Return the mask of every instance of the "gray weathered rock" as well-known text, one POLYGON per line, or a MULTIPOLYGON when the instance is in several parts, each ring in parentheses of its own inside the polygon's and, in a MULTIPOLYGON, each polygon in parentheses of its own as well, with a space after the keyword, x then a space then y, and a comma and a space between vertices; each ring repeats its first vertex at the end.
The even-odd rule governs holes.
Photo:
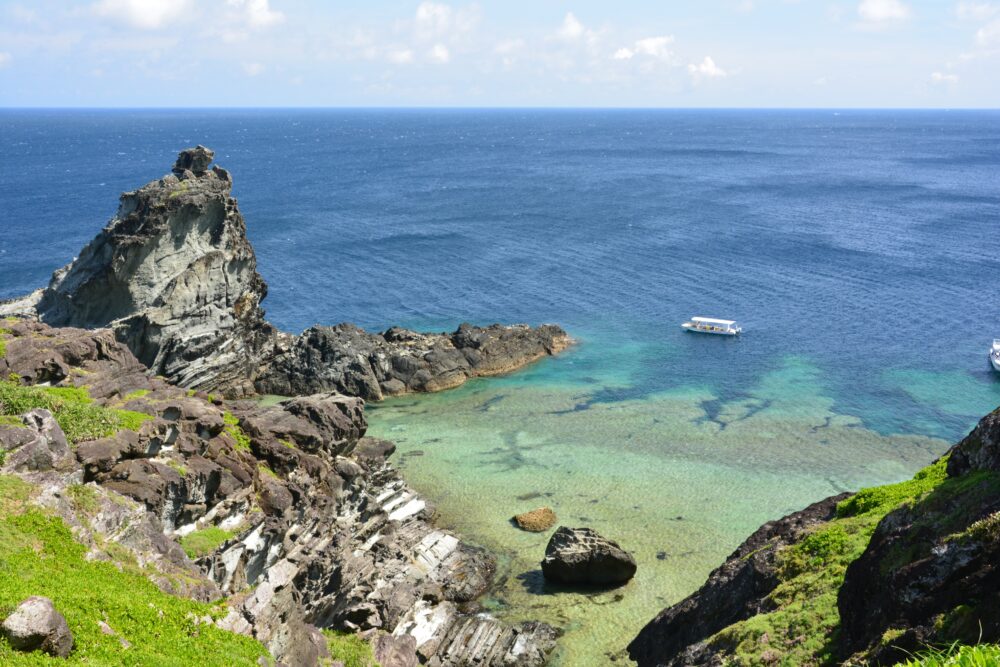
POLYGON ((624 583, 633 577, 637 568, 635 559, 616 543, 601 536, 589 528, 571 528, 560 526, 550 538, 541 566, 544 576, 551 581, 564 584, 616 585, 624 583))
POLYGON ((4 621, 0 629, 5 637, 14 649, 25 652, 40 651, 56 657, 66 658, 72 650, 74 642, 73 637, 63 615, 58 612, 50 599, 39 596, 32 596, 20 603, 13 612, 4 621))
POLYGON ((252 392, 251 378, 255 375, 262 353, 269 350, 274 331, 264 320, 260 302, 266 294, 266 285, 256 270, 256 256, 246 236, 246 225, 230 192, 232 181, 206 169, 213 153, 200 147, 181 152, 173 173, 122 196, 117 214, 72 263, 56 272, 36 307, 40 318, 51 325, 90 328, 110 327, 148 368, 186 387, 225 387, 235 394, 252 392))
POLYGON ((200 599, 230 598, 231 612, 219 625, 257 638, 284 664, 314 665, 325 653, 317 627, 391 633, 396 647, 410 650, 428 665, 541 665, 553 647, 555 631, 541 624, 510 625, 480 613, 475 601, 492 585, 494 559, 433 525, 428 503, 407 486, 385 459, 395 450, 391 442, 365 438, 364 400, 329 393, 295 398, 267 408, 250 401, 208 402, 203 394, 188 392, 147 375, 129 351, 105 331, 54 329, 36 321, 11 324, 5 367, 29 383, 36 377, 61 377, 60 385, 85 387, 95 404, 136 410, 152 416, 138 432, 122 431, 110 437, 78 443, 70 472, 23 472, 38 489, 36 501, 59 514, 96 559, 109 558, 102 545, 113 542, 129 550, 162 589, 200 599), (232 535, 193 564, 174 540, 209 527, 221 528, 232 535), (93 505, 81 512, 67 486, 83 483, 93 492, 93 505))
POLYGON ((473 377, 509 372, 569 346, 570 338, 558 326, 462 326, 452 334, 420 334, 396 327, 377 335, 348 324, 312 327, 298 336, 279 332, 265 320, 260 304, 268 290, 256 267, 256 257, 246 235, 246 224, 231 193, 232 177, 220 167, 208 168, 215 153, 202 146, 181 151, 171 173, 123 196, 117 214, 72 263, 57 271, 43 292, 0 305, 0 313, 20 315, 33 312, 53 327, 110 328, 144 365, 180 386, 221 391, 234 398, 256 392, 301 395, 334 391, 371 400, 409 392, 437 391, 454 387, 473 377))
POLYGON ((21 416, 23 427, 11 425, 0 425, 0 450, 6 450, 4 469, 18 472, 58 470, 66 471, 74 467, 75 461, 63 432, 59 425, 48 410, 34 409, 21 416))

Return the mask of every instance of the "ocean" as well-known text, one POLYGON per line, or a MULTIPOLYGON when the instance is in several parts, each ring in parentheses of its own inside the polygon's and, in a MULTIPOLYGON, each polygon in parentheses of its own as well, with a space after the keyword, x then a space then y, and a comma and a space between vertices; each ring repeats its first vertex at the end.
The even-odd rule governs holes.
POLYGON ((452 330, 461 322, 558 322, 579 342, 570 351, 507 377, 477 380, 449 393, 394 399, 369 408, 370 432, 398 442, 397 462, 408 481, 436 504, 441 522, 497 555, 499 587, 484 603, 502 618, 547 620, 565 630, 557 665, 606 665, 658 610, 688 594, 758 525, 833 493, 904 479, 942 453, 1000 402, 1000 375, 990 371, 985 350, 1000 331, 1000 256, 992 250, 1000 228, 1000 111, 573 110, 357 110, 0 110, 0 300, 44 285, 112 217, 118 194, 167 173, 178 150, 200 142, 216 150, 216 162, 229 170, 270 295, 263 303, 272 322, 290 331, 348 320, 375 331, 396 324, 426 330, 452 330), (635 581, 612 591, 569 591, 547 588, 538 571, 547 536, 518 532, 508 518, 540 505, 552 506, 564 525, 590 525, 634 553, 640 566, 635 581), (738 319, 745 333, 736 339, 685 333, 678 325, 692 315, 738 319))

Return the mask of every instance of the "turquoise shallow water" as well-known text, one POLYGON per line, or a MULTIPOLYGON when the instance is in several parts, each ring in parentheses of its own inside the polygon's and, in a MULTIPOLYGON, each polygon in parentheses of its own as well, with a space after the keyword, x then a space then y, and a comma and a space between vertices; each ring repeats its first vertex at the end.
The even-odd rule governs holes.
POLYGON ((374 330, 397 325, 451 331, 461 322, 559 322, 581 341, 578 348, 512 376, 476 382, 451 393, 390 401, 371 410, 372 431, 400 442, 400 464, 413 484, 437 503, 442 521, 493 551, 504 561, 502 586, 490 604, 507 617, 542 617, 566 629, 562 665, 604 665, 658 609, 694 588, 757 525, 836 491, 905 478, 940 453, 1000 402, 1000 382, 985 360, 989 341, 1000 334, 1000 258, 992 250, 1000 216, 1000 112, 771 110, 0 110, 0 204, 0 298, 23 294, 48 281, 113 215, 119 193, 166 174, 178 150, 200 142, 217 150, 217 163, 229 169, 269 293, 264 305, 272 322, 289 331, 347 320, 374 330), (519 533, 508 524, 510 514, 549 503, 566 523, 593 526, 637 553, 638 579, 616 592, 594 595, 549 591, 536 576, 546 537, 519 533), (677 325, 692 314, 739 319, 747 332, 738 341, 683 333, 677 325))
MULTIPOLYGON (((748 535, 762 523, 834 493, 904 479, 947 449, 946 440, 911 434, 883 434, 866 427, 860 418, 839 413, 823 381, 823 369, 806 357, 785 357, 751 386, 741 388, 738 397, 724 399, 709 385, 679 380, 674 388, 637 398, 594 402, 594 396, 624 385, 620 367, 607 377, 575 376, 573 370, 610 341, 588 341, 561 356, 506 378, 474 381, 459 389, 438 395, 398 398, 370 408, 371 433, 398 442, 397 462, 408 480, 435 502, 442 522, 498 555, 501 564, 499 589, 487 603, 496 614, 513 619, 539 618, 565 630, 556 665, 607 665, 609 659, 624 660, 623 647, 658 610, 691 592, 748 535), (638 558, 638 576, 625 587, 603 592, 557 590, 545 584, 538 566, 549 534, 529 534, 514 528, 510 516, 543 505, 552 506, 563 525, 589 526, 618 541, 638 558)), ((924 401, 938 401, 944 410, 972 410, 964 383, 947 390, 946 379, 901 371, 886 374, 885 383, 903 382, 924 401)))

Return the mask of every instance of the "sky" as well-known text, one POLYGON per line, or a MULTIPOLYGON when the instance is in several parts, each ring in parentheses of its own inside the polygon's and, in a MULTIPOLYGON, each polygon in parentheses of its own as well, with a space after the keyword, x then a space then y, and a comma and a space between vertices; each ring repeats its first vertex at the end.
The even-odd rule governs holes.
POLYGON ((1000 0, 709 0, 682 2, 666 0, 480 0, 476 2, 377 0, 356 1, 260 0, 0 0, 0 107, 697 107, 1000 108, 1000 0))

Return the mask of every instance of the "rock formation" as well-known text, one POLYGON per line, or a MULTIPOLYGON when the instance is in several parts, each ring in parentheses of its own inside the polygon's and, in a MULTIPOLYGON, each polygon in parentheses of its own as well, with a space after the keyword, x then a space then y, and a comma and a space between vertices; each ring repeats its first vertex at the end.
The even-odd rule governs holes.
POLYGON ((508 372, 565 348, 571 341, 559 327, 495 326, 481 328, 463 325, 452 334, 421 334, 394 327, 381 334, 368 333, 352 325, 316 326, 297 336, 279 332, 266 321, 260 305, 268 290, 256 267, 256 255, 246 236, 246 224, 231 193, 233 180, 225 169, 210 166, 214 153, 202 146, 181 151, 171 173, 121 197, 118 213, 72 263, 55 272, 48 287, 39 294, 0 307, 0 315, 36 312, 39 318, 50 325, 93 329, 107 327, 155 374, 162 375, 178 386, 221 391, 234 398, 260 392, 293 395, 335 391, 372 400, 407 392, 436 391, 453 387, 472 377, 508 372))
POLYGON ((733 658, 740 637, 754 637, 753 626, 746 626, 747 634, 731 634, 731 629, 749 618, 758 628, 771 627, 763 618, 789 612, 788 603, 801 609, 820 597, 835 598, 837 620, 826 637, 779 637, 766 632, 757 639, 760 662, 769 664, 789 659, 782 650, 812 639, 827 657, 851 665, 893 665, 930 646, 1000 642, 1000 413, 999 409, 981 420, 975 429, 940 460, 908 482, 832 497, 760 528, 729 557, 697 592, 661 612, 628 646, 630 656, 642 667, 672 667, 722 664, 733 658), (797 599, 789 587, 798 571, 810 582, 797 599), (809 572, 835 567, 827 578, 809 579, 809 572), (852 531, 868 540, 852 547, 852 531), (797 566, 795 553, 809 557, 797 566), (835 586, 829 594, 822 587, 835 586))
POLYGON ((274 332, 264 320, 260 304, 267 292, 265 283, 256 270, 256 256, 246 236, 246 225, 231 194, 232 179, 223 168, 208 169, 214 153, 202 146, 180 152, 172 173, 122 196, 117 214, 72 263, 56 272, 37 305, 38 316, 50 325, 89 328, 109 327, 153 373, 166 376, 179 385, 189 387, 225 387, 236 393, 250 393, 261 355, 269 349, 274 332))
POLYGON ((74 643, 72 634, 63 615, 56 610, 51 600, 44 597, 34 596, 22 601, 3 622, 0 631, 15 650, 26 652, 40 651, 55 657, 65 658, 70 654, 74 643))
POLYGON ((997 642, 1000 638, 1000 409, 985 417, 970 434, 951 450, 947 469, 950 479, 914 504, 902 506, 880 521, 864 553, 848 567, 838 598, 841 627, 839 649, 844 658, 860 654, 873 664, 894 664, 927 644, 997 642), (898 635, 888 646, 881 641, 887 630, 898 635))
POLYGON ((633 577, 636 571, 636 560, 616 543, 601 536, 590 528, 577 528, 559 527, 552 536, 546 548, 545 556, 541 564, 542 572, 547 580, 563 584, 606 585, 618 585, 626 582, 633 577))
POLYGON ((821 501, 778 520, 764 524, 731 554, 722 565, 712 572, 698 591, 663 611, 647 624, 628 647, 630 657, 641 666, 685 667, 689 665, 714 665, 721 659, 715 650, 704 641, 729 625, 769 610, 768 596, 779 584, 777 573, 777 556, 781 549, 794 543, 818 525, 833 518, 837 503, 849 494, 842 494, 821 501))
POLYGON ((555 525, 557 518, 555 513, 550 507, 541 507, 534 510, 515 515, 512 519, 520 529, 532 532, 543 532, 555 525))
MULTIPOLYGON (((433 526, 429 505, 404 483, 386 461, 394 445, 366 437, 362 399, 329 393, 294 398, 269 408, 250 401, 210 402, 205 394, 185 391, 152 376, 108 330, 56 329, 28 320, 5 324, 5 353, 0 359, 1 377, 16 376, 23 387, 39 382, 53 385, 57 396, 72 392, 93 409, 149 415, 137 423, 101 437, 82 437, 67 457, 66 438, 50 412, 31 410, 16 423, 0 420, 0 446, 3 472, 17 472, 39 488, 38 498, 74 527, 74 533, 101 559, 109 542, 126 548, 162 589, 203 600, 227 596, 230 613, 217 622, 221 627, 256 637, 284 664, 313 665, 323 656, 325 643, 317 627, 386 634, 396 639, 381 641, 382 651, 429 665, 542 665, 554 644, 556 631, 541 623, 506 624, 480 611, 474 601, 490 587, 496 564, 488 554, 433 526), (66 500, 70 484, 95 488, 94 523, 85 523, 66 500), (191 536, 220 534, 219 541, 190 561, 177 544, 191 536)), ((4 380, 8 397, 17 390, 10 379, 4 380)))
POLYGON ((372 334, 350 324, 341 324, 334 327, 312 327, 297 337, 280 336, 272 361, 256 380, 260 392, 287 395, 333 390, 371 400, 381 400, 384 396, 416 392, 433 392, 456 387, 472 377, 495 375, 512 371, 545 356, 558 353, 571 343, 563 330, 554 325, 543 325, 534 329, 525 325, 477 327, 464 323, 452 334, 422 334, 395 327, 381 334, 372 334))

